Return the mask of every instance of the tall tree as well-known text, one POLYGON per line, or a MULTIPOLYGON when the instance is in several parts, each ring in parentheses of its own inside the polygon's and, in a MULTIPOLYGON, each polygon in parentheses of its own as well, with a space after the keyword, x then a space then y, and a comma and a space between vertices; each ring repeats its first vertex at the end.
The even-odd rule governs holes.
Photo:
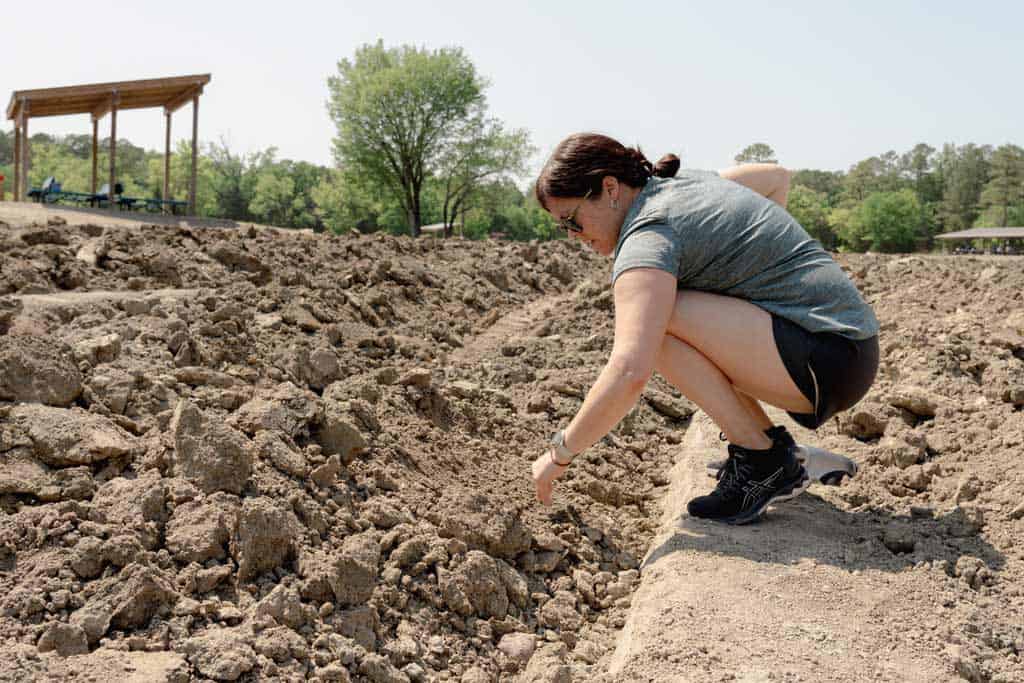
POLYGON ((746 147, 738 154, 734 157, 734 161, 738 164, 749 163, 777 163, 775 152, 767 143, 755 143, 746 147))
POLYGON ((1024 200, 1024 150, 1016 145, 1006 144, 996 149, 992 155, 990 165, 990 176, 980 195, 980 203, 984 210, 983 221, 999 227, 1008 226, 1011 209, 1024 200))
POLYGON ((942 202, 940 208, 940 216, 943 231, 954 231, 972 227, 979 213, 981 191, 988 181, 991 147, 987 145, 981 146, 970 143, 959 148, 951 144, 945 145, 939 159, 944 186, 942 202))
POLYGON ((374 45, 365 45, 357 50, 352 60, 344 59, 338 62, 338 74, 328 79, 329 97, 328 110, 338 130, 333 142, 335 159, 340 167, 356 170, 368 179, 390 186, 398 195, 412 236, 419 236, 422 220, 421 193, 428 174, 442 152, 448 136, 483 102, 486 83, 460 48, 444 48, 434 51, 408 46, 387 49, 380 40, 374 45))
POLYGON ((801 185, 794 185, 788 194, 787 210, 811 236, 818 240, 826 249, 835 248, 836 236, 828 222, 828 198, 824 193, 801 185))
POLYGON ((461 125, 457 127, 439 160, 437 172, 443 184, 444 195, 442 209, 442 219, 445 225, 445 236, 450 238, 453 225, 459 215, 467 210, 472 195, 482 183, 524 173, 526 160, 535 150, 529 143, 529 134, 523 129, 505 132, 500 120, 486 118, 482 105, 478 107, 476 112, 461 125))

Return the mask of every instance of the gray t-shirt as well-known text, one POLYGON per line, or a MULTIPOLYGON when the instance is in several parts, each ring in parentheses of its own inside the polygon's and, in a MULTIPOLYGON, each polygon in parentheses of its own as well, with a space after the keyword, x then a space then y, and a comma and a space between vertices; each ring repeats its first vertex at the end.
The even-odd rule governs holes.
POLYGON ((674 179, 651 178, 628 210, 614 254, 612 281, 630 268, 651 267, 667 271, 678 278, 678 287, 710 292, 745 299, 812 332, 833 332, 857 341, 877 335, 879 327, 873 311, 841 268, 783 207, 743 186, 708 171, 681 170, 674 179))

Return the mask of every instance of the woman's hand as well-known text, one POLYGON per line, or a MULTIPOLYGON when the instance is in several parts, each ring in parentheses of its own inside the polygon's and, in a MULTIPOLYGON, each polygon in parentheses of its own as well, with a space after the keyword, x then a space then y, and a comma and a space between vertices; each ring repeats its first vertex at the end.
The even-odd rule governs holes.
POLYGON ((532 474, 536 489, 538 499, 544 506, 551 505, 553 482, 564 475, 569 466, 560 466, 552 460, 550 447, 548 448, 532 463, 532 474))

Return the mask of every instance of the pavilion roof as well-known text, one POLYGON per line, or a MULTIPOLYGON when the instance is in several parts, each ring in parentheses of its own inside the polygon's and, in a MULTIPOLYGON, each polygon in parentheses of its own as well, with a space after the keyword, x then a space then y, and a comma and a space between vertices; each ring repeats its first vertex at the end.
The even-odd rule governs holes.
POLYGON ((96 120, 109 112, 112 95, 116 94, 118 98, 118 110, 157 107, 162 107, 169 113, 192 101, 194 95, 201 93, 203 86, 210 82, 210 73, 163 78, 103 83, 14 91, 6 111, 7 120, 18 120, 26 101, 29 105, 26 113, 30 118, 88 113, 96 120))
POLYGON ((935 235, 939 239, 1024 239, 1024 227, 992 227, 990 228, 975 228, 966 230, 935 235))

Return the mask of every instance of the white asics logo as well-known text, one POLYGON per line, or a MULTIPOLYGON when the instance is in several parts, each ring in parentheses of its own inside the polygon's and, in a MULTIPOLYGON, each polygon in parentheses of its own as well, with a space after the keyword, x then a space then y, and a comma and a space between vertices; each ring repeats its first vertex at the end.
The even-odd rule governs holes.
POLYGON ((742 506, 743 508, 747 508, 751 503, 759 497, 773 490, 775 482, 784 474, 784 468, 781 467, 763 481, 750 481, 743 488, 745 495, 742 506))

